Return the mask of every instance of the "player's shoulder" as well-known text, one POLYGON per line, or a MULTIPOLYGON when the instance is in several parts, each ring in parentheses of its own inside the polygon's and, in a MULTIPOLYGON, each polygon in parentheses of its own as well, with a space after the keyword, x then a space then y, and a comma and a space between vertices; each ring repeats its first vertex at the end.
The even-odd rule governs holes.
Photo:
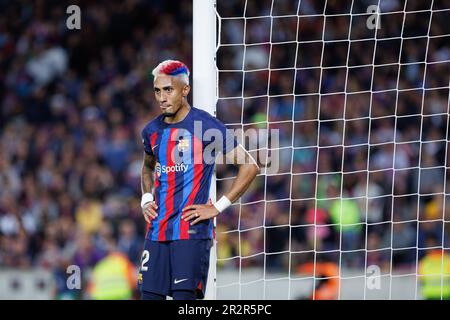
POLYGON ((202 124, 205 125, 214 127, 223 125, 223 123, 214 116, 212 115, 206 111, 192 106, 194 115, 193 118, 194 120, 198 120, 202 121, 202 124))
POLYGON ((157 131, 160 125, 163 115, 161 114, 151 120, 146 124, 142 130, 143 133, 147 133, 148 134, 157 131))

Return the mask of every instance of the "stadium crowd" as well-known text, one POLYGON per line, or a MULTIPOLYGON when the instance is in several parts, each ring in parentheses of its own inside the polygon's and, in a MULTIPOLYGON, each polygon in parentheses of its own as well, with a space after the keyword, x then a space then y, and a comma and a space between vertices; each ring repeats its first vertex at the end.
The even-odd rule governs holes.
MULTIPOLYGON (((219 47, 218 55, 219 79, 218 117, 227 124, 243 123, 245 128, 265 128, 267 122, 280 132, 279 174, 258 177, 240 202, 218 218, 220 268, 264 266, 263 252, 276 253, 266 256, 267 268, 288 270, 288 262, 295 264, 314 261, 313 248, 326 258, 338 262, 340 258, 350 267, 378 264, 388 269, 391 264, 415 268, 418 248, 424 248, 428 237, 449 248, 450 205, 443 193, 450 177, 446 178, 448 107, 450 63, 448 11, 433 12, 429 31, 430 11, 408 13, 402 26, 404 0, 384 2, 381 12, 401 12, 382 15, 380 29, 368 29, 365 24, 368 15, 349 17, 350 1, 327 1, 326 14, 344 13, 324 20, 324 1, 303 1, 300 10, 300 26, 297 31, 297 17, 270 19, 267 15, 297 14, 297 1, 277 1, 271 13, 269 1, 247 1, 245 16, 262 18, 248 20, 244 39, 244 19, 223 20, 220 43, 233 45, 219 47)), ((140 173, 143 153, 140 131, 147 122, 158 114, 149 71, 162 60, 175 57, 192 67, 192 9, 190 1, 137 1, 79 1, 82 14, 81 30, 70 30, 65 26, 67 4, 44 1, 0 2, 0 212, 0 268, 24 269, 42 267, 55 271, 55 277, 70 264, 90 269, 111 250, 116 249, 126 254, 131 262, 138 267, 146 226, 140 210, 140 173)), ((218 1, 218 12, 221 17, 243 17, 243 0, 218 1)), ((231 167, 218 166, 218 195, 224 190, 235 172, 231 167)), ((430 10, 431 1, 420 1, 407 6, 406 11, 430 10)), ((364 13, 371 0, 354 3, 353 13, 364 13)), ((434 1, 434 10, 444 9, 444 1, 434 1)))
POLYGON ((124 252, 135 265, 139 264, 146 226, 140 208, 140 175, 143 153, 140 131, 147 122, 160 113, 154 101, 152 82, 148 72, 162 60, 173 56, 191 65, 191 5, 183 2, 179 11, 166 1, 118 1, 80 2, 81 14, 81 30, 69 30, 66 26, 66 9, 71 3, 54 3, 50 1, 26 2, 5 1, 0 4, 0 94, 1 100, 0 129, 0 266, 4 268, 32 268, 41 267, 58 270, 74 263, 82 268, 93 267, 112 247, 124 252))

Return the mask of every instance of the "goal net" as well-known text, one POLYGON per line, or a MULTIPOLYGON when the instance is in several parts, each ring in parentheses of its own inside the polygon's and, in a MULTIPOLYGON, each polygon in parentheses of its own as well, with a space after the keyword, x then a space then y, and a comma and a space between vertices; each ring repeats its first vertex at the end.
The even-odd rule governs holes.
MULTIPOLYGON (((422 299, 437 288, 441 298, 446 298, 450 284, 449 256, 450 216, 447 173, 450 57, 450 5, 448 1, 377 0, 355 1, 333 0, 217 0, 217 96, 216 115, 231 129, 237 129, 238 136, 261 166, 261 172, 242 198, 217 218, 217 277, 215 292, 217 299, 422 299)), ((237 172, 232 166, 218 165, 216 173, 217 197, 229 188, 237 172)))

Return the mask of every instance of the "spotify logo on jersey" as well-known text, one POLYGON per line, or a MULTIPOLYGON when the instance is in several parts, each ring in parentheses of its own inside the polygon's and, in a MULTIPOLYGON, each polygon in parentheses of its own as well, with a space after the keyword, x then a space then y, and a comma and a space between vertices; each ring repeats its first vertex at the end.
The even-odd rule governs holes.
POLYGON ((157 177, 160 177, 161 173, 165 174, 170 173, 179 172, 183 171, 182 172, 186 173, 189 167, 189 165, 182 163, 171 166, 164 166, 166 165, 161 166, 161 165, 158 161, 155 166, 155 170, 157 177))

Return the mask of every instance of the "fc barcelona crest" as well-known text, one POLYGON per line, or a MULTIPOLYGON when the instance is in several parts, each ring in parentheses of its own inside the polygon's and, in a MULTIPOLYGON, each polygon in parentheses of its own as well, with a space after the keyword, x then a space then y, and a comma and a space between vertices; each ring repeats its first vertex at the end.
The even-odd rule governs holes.
POLYGON ((187 139, 180 139, 178 143, 178 151, 182 152, 186 151, 189 147, 189 140, 187 139))

